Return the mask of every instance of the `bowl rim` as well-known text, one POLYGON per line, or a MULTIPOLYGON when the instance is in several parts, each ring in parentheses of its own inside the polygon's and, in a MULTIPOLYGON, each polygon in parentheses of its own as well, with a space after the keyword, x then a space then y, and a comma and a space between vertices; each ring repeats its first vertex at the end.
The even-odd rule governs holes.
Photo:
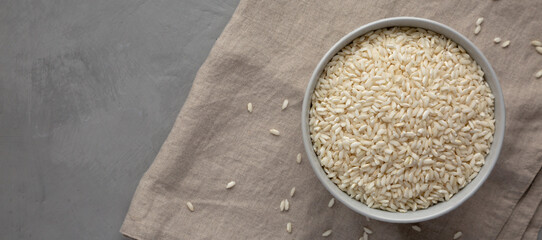
POLYGON ((347 34, 334 44, 321 59, 313 72, 305 92, 303 100, 301 121, 303 145, 311 166, 317 177, 327 190, 338 200, 351 209, 360 214, 376 220, 394 223, 410 223, 426 221, 443 215, 455 209, 472 196, 478 190, 488 177, 496 164, 501 150, 504 137, 505 123, 505 107, 503 94, 496 74, 488 60, 474 44, 464 36, 450 27, 435 21, 423 18, 405 16, 401 17, 386 18, 371 22, 360 27, 347 34), (325 66, 336 53, 355 39, 373 30, 389 27, 418 27, 441 34, 454 41, 465 49, 468 53, 480 66, 484 72, 484 77, 494 95, 495 127, 494 139, 489 152, 485 159, 486 161, 476 177, 462 189, 447 201, 440 202, 425 209, 403 213, 395 213, 371 208, 350 196, 338 188, 327 176, 320 165, 318 158, 312 148, 308 121, 311 102, 311 97, 319 77, 325 66))

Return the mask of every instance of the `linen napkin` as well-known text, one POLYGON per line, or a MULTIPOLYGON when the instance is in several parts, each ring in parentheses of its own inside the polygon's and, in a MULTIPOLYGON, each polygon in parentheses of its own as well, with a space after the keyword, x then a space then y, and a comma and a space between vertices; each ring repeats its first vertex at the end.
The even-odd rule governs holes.
POLYGON ((542 14, 542 1, 533 0, 513 1, 428 1, 370 0, 258 1, 241 0, 235 13, 197 74, 190 94, 155 160, 141 180, 121 229, 123 235, 136 239, 318 239, 328 229, 333 230, 328 239, 358 239, 362 234, 362 225, 373 229, 372 239, 451 239, 458 230, 463 232, 463 239, 534 239, 541 224, 542 213, 539 177, 535 179, 542 166, 542 79, 535 79, 532 74, 542 67, 542 58, 529 43, 532 39, 542 39, 542 14), (318 181, 303 154, 301 165, 296 163, 296 155, 303 152, 300 123, 302 97, 312 72, 325 52, 344 35, 360 26, 379 19, 397 16, 411 16, 427 18, 446 24, 468 37, 484 52, 496 71, 504 92, 507 114, 504 146, 498 163, 490 177, 477 193, 457 209, 439 218, 418 224, 422 232, 413 231, 410 224, 390 224, 367 219, 337 202, 331 209, 327 206, 331 196, 318 181), (492 42, 496 36, 512 42, 509 47, 503 48, 492 42), (478 17, 485 17, 481 32, 474 36, 475 22, 478 17), (278 207, 283 199, 289 199, 290 210, 282 213, 278 207), (268 132, 273 127, 282 134, 276 137, 268 132), (238 183, 231 189, 224 188, 230 180, 238 183), (194 205, 194 213, 185 207, 188 200, 194 205), (281 111, 283 99, 289 99, 289 106, 281 111), (286 231, 287 222, 292 223, 292 234, 286 231), (253 103, 253 113, 247 111, 248 102, 253 103), (294 198, 289 195, 291 187, 296 187, 294 198))

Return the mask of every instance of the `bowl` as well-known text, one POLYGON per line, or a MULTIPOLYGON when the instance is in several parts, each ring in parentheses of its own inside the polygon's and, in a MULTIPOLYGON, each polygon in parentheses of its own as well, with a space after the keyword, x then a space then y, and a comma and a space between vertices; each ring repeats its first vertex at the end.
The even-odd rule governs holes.
POLYGON ((427 19, 411 17, 395 17, 378 20, 362 26, 343 37, 323 56, 313 73, 305 92, 302 107, 302 136, 305 150, 309 161, 317 177, 324 186, 335 198, 354 211, 372 219, 394 223, 409 223, 425 221, 439 217, 451 211, 461 205, 478 190, 489 176, 497 161, 503 142, 505 126, 505 110, 503 94, 496 75, 488 60, 476 46, 464 36, 446 25, 427 19), (326 65, 335 54, 355 39, 373 30, 389 27, 417 27, 433 31, 445 36, 464 48, 473 59, 477 62, 484 72, 486 80, 495 98, 494 112, 495 116, 495 129, 494 138, 484 164, 477 176, 468 184, 447 201, 440 202, 425 209, 403 213, 393 212, 371 208, 359 201, 352 198, 336 186, 326 175, 313 148, 309 130, 309 112, 311 105, 311 98, 319 77, 326 65))

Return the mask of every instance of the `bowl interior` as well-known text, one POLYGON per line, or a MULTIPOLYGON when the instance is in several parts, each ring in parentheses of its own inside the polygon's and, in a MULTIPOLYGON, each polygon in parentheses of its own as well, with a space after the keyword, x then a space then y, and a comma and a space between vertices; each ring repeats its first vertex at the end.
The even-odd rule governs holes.
POLYGON ((302 111, 302 130, 304 147, 313 170, 326 189, 336 198, 351 209, 370 218, 382 221, 397 223, 408 223, 426 221, 440 216, 456 208, 475 193, 487 178, 498 160, 504 136, 505 120, 505 112, 503 94, 496 75, 489 62, 478 48, 464 36, 447 26, 431 20, 411 17, 398 17, 379 20, 363 26, 351 32, 337 42, 324 56, 318 64, 312 75, 304 96, 302 111), (311 104, 311 97, 319 77, 325 66, 337 52, 357 38, 373 30, 395 26, 402 27, 419 27, 439 33, 454 41, 465 49, 469 54, 480 66, 484 72, 484 76, 495 97, 495 128, 494 139, 489 153, 486 157, 486 162, 476 177, 448 201, 438 203, 426 209, 401 213, 396 213, 370 208, 366 205, 352 198, 336 186, 327 176, 320 165, 318 158, 313 150, 309 129, 309 112, 311 104))

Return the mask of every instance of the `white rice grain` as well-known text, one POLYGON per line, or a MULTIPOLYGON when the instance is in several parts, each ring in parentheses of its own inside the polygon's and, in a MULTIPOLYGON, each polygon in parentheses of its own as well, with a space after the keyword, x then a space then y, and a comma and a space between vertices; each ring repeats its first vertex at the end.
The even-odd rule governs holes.
POLYGON ((479 34, 481 30, 481 26, 479 25, 478 24, 475 28, 474 33, 475 35, 479 34))
POLYGON ((537 47, 542 46, 542 42, 538 40, 534 40, 530 42, 531 45, 537 47))
POLYGON ((508 41, 504 41, 501 45, 502 48, 505 48, 509 46, 510 44, 510 40, 506 40, 508 41))
POLYGON ((328 203, 328 207, 330 208, 333 207, 334 203, 335 203, 335 199, 333 198, 332 197, 328 203))
POLYGON ((364 240, 368 240, 369 239, 368 234, 367 232, 364 232, 362 237, 363 239, 364 240))
POLYGON ((188 209, 192 212, 194 212, 194 207, 192 203, 188 201, 187 203, 186 201, 186 205, 188 209))
POLYGON ((280 134, 281 133, 277 130, 275 129, 271 129, 269 130, 272 135, 279 136, 280 134))
POLYGON ((366 232, 367 234, 371 234, 374 232, 372 230, 367 227, 363 227, 365 233, 366 232))
POLYGON ((541 69, 534 74, 534 75, 537 79, 542 77, 542 69, 541 69))
POLYGON ((236 182, 234 181, 229 182, 226 186, 226 189, 230 189, 234 187, 236 184, 236 182))
POLYGON ((292 231, 292 226, 291 222, 288 222, 286 226, 286 229, 288 233, 291 233, 292 231))
POLYGON ((301 163, 302 157, 301 153, 298 153, 297 156, 296 161, 299 165, 301 163))
POLYGON ((454 240, 455 240, 459 239, 462 235, 462 233, 463 232, 459 231, 455 233, 453 237, 454 240))
POLYGON ((284 211, 288 211, 290 207, 289 201, 286 199, 283 201, 285 202, 284 207, 284 211))
POLYGON ((297 188, 293 187, 290 192, 290 197, 293 197, 295 193, 296 189, 297 188))
POLYGON ((322 233, 323 238, 324 237, 327 237, 331 235, 332 231, 331 229, 328 230, 322 233))
POLYGON ((247 109, 249 113, 252 113, 253 109, 253 107, 252 103, 249 102, 247 105, 247 109))
POLYGON ((280 204, 280 210, 282 213, 285 209, 285 202, 283 199, 280 204))
POLYGON ((483 23, 484 19, 483 17, 479 17, 476 22, 476 25, 481 25, 483 23))
POLYGON ((285 99, 282 104, 281 110, 283 110, 287 108, 288 104, 288 99, 285 99))
POLYGON ((540 54, 542 54, 542 47, 540 46, 538 47, 536 47, 536 51, 540 54))
POLYGON ((494 43, 498 44, 499 43, 500 43, 502 39, 499 37, 497 37, 493 39, 494 43))
POLYGON ((420 227, 416 225, 412 225, 412 227, 411 225, 412 229, 418 232, 421 232, 421 228, 420 227))

